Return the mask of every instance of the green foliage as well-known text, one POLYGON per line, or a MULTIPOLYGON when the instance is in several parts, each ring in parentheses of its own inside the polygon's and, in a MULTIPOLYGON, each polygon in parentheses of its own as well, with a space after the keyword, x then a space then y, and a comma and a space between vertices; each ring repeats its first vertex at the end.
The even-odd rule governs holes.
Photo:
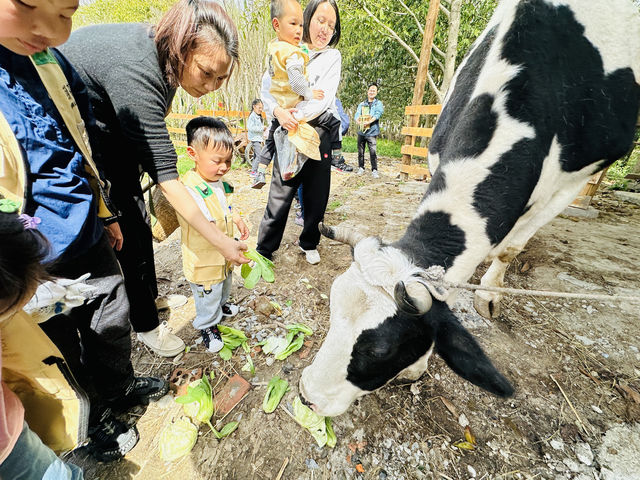
MULTIPOLYGON (((402 158, 401 150, 402 142, 378 137, 377 142, 377 152, 378 156, 396 158, 402 158)), ((348 136, 343 138, 342 143, 342 151, 348 153, 357 153, 357 136, 348 136)), ((368 149, 364 154, 368 155, 368 149)))
POLYGON ((75 29, 87 25, 103 23, 132 23, 141 22, 153 24, 157 22, 164 12, 170 8, 175 2, 175 0, 129 0, 125 1, 117 0, 97 0, 92 3, 80 6, 73 18, 73 24, 75 29))
MULTIPOLYGON (((626 190, 630 180, 625 179, 626 175, 632 172, 640 159, 640 147, 636 147, 624 157, 623 157, 612 164, 607 171, 606 179, 610 182, 609 189, 616 190, 626 190)), ((638 139, 640 130, 636 134, 636 142, 638 139)))

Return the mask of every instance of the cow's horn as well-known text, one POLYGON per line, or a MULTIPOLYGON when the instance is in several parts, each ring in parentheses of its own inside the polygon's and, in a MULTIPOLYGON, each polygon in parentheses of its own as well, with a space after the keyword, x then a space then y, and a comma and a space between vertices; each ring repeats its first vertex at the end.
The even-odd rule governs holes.
POLYGON ((425 313, 430 310, 433 301, 430 293, 426 287, 420 282, 405 283, 401 281, 395 285, 394 292, 394 297, 400 309, 407 313, 414 315, 420 315, 425 313))
POLYGON ((349 245, 353 247, 361 240, 366 237, 359 232, 343 227, 333 227, 327 226, 320 222, 318 226, 320 233, 326 237, 349 245))

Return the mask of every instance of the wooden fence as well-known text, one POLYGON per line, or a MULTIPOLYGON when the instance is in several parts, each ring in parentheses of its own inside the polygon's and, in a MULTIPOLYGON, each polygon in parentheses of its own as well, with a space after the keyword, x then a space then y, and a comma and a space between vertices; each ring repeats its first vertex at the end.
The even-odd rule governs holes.
POLYGON ((427 138, 431 138, 433 131, 433 127, 419 127, 410 125, 419 125, 420 115, 436 115, 440 114, 442 107, 439 103, 434 105, 413 105, 405 107, 405 116, 407 116, 407 126, 403 127, 401 131, 402 135, 405 135, 405 144, 401 147, 402 159, 402 164, 400 168, 401 178, 406 181, 409 175, 425 179, 429 179, 431 175, 428 169, 419 165, 412 165, 413 157, 418 157, 426 159, 428 155, 428 148, 415 146, 416 139, 427 138))
MULTIPOLYGON (((199 116, 213 116, 225 119, 232 134, 236 138, 243 135, 247 132, 246 128, 247 120, 252 111, 207 110, 197 110, 196 114, 191 114, 171 113, 166 117, 167 127, 173 142, 175 146, 187 146, 186 137, 186 131, 184 127, 185 122, 199 116)), ((261 114, 265 119, 265 113, 261 114)))

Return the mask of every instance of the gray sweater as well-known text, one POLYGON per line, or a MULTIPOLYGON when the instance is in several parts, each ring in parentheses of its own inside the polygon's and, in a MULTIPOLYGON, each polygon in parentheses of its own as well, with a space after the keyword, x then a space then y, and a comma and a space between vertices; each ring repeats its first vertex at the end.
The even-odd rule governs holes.
POLYGON ((177 156, 169 136, 164 119, 168 112, 176 90, 167 83, 160 66, 151 28, 143 24, 102 24, 81 28, 73 33, 68 41, 60 49, 76 69, 86 84, 99 131, 98 138, 91 140, 95 148, 99 148, 107 178, 118 183, 138 182, 139 165, 156 181, 164 181, 178 178, 176 166, 177 156))

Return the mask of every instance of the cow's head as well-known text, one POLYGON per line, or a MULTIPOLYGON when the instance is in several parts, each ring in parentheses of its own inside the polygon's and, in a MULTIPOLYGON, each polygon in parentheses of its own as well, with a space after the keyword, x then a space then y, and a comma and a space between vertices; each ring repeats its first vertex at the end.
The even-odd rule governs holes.
POLYGON ((373 237, 364 238, 355 232, 341 228, 329 228, 320 224, 320 230, 325 236, 350 244, 353 248, 354 261, 346 272, 336 277, 331 290, 331 311, 330 328, 325 340, 311 365, 304 369, 300 382, 300 392, 302 399, 321 415, 334 416, 342 414, 357 397, 364 395, 384 385, 402 372, 423 371, 428 357, 434 349, 457 374, 494 394, 505 397, 513 393, 513 387, 495 368, 474 339, 461 325, 445 302, 446 293, 425 279, 424 270, 414 265, 403 252, 395 247, 382 245, 378 239, 373 237))

